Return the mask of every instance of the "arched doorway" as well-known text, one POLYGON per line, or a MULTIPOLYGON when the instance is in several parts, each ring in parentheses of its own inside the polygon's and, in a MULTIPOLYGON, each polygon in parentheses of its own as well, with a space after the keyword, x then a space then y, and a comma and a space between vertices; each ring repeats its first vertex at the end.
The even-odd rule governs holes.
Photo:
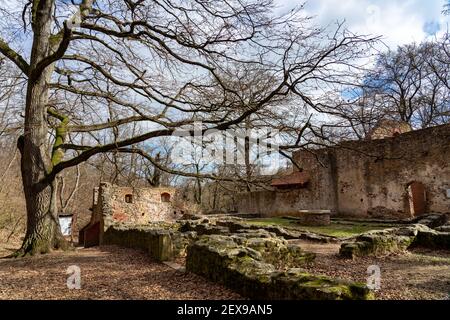
POLYGON ((410 212, 412 216, 418 216, 424 214, 426 210, 426 194, 425 187, 422 182, 414 181, 407 184, 408 197, 408 201, 410 212))

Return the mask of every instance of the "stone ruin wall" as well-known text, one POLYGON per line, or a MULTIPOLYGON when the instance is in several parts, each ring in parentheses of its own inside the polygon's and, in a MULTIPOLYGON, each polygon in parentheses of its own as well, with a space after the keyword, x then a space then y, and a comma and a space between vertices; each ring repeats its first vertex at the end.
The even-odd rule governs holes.
POLYGON ((424 185, 427 198, 425 212, 450 213, 450 200, 447 196, 447 189, 450 189, 450 124, 437 127, 405 133, 397 137, 370 141, 364 143, 356 142, 349 142, 331 152, 330 160, 335 162, 336 171, 335 175, 336 179, 337 211, 348 215, 375 214, 405 217, 411 216, 409 207, 407 187, 412 181, 420 182, 424 185))
POLYGON ((100 243, 103 234, 110 226, 118 223, 126 225, 144 225, 151 222, 162 221, 173 221, 180 218, 184 213, 184 209, 178 205, 176 189, 169 187, 145 188, 120 187, 107 183, 101 183, 99 187, 94 190, 93 214, 90 224, 100 223, 100 243), (171 199, 167 202, 163 201, 162 194, 169 194, 171 199), (128 204, 125 197, 131 197, 128 204))
POLYGON ((450 199, 447 195, 447 191, 450 187, 450 124, 437 127, 405 133, 396 137, 369 141, 351 141, 343 143, 339 147, 315 150, 313 154, 307 151, 301 151, 294 154, 295 160, 303 166, 304 170, 310 174, 311 180, 306 188, 282 192, 265 191, 248 193, 240 195, 237 204, 239 213, 258 213, 268 216, 287 215, 294 210, 304 209, 308 210, 327 209, 336 214, 348 216, 371 216, 405 218, 411 216, 409 206, 407 188, 408 184, 414 181, 423 183, 427 197, 426 212, 450 213, 450 199))
POLYGON ((314 155, 308 153, 304 160, 304 166, 308 168, 308 171, 312 173, 308 184, 306 188, 290 190, 281 190, 277 192, 267 190, 248 193, 244 193, 237 195, 237 205, 239 213, 254 214, 260 214, 264 216, 286 216, 300 209, 307 210, 329 210, 334 207, 335 200, 332 192, 324 192, 323 185, 332 185, 331 167, 324 168, 320 168, 319 162, 316 161, 314 155))

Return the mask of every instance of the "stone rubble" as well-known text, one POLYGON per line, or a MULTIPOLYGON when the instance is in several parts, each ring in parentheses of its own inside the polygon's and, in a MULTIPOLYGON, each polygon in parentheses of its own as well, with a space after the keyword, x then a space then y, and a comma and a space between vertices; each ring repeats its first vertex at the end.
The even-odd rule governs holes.
MULTIPOLYGON (((380 230, 370 231, 359 235, 352 240, 341 244, 340 255, 346 258, 354 258, 360 256, 382 255, 390 253, 398 253, 403 252, 411 247, 425 247, 435 249, 445 249, 450 250, 450 232, 443 232, 434 230, 427 226, 422 224, 415 224, 397 228, 391 228, 380 230)), ((430 218, 428 221, 434 224, 430 218)))
POLYGON ((280 300, 288 299, 292 300, 299 299, 316 300, 373 299, 373 293, 363 284, 333 279, 323 276, 315 276, 307 273, 298 268, 289 267, 290 263, 300 265, 313 259, 314 255, 303 252, 298 246, 288 246, 285 240, 273 236, 263 231, 237 234, 231 236, 215 235, 204 236, 188 247, 188 252, 186 260, 186 270, 205 277, 211 280, 222 284, 248 298, 267 300, 273 299, 280 300), (277 268, 273 263, 278 259, 285 260, 286 264, 285 269, 277 268))
MULTIPOLYGON (((179 220, 175 223, 155 223, 139 226, 130 226, 117 224, 109 228, 104 234, 104 244, 112 244, 145 250, 151 257, 158 261, 172 261, 180 257, 186 257, 186 271, 200 275, 210 280, 218 282, 248 298, 258 299, 373 299, 373 293, 363 284, 343 281, 326 277, 311 275, 300 268, 314 261, 315 255, 304 251, 297 245, 289 244, 288 239, 304 239, 319 242, 338 242, 337 238, 284 228, 275 225, 261 226, 245 223, 244 219, 233 217, 204 217, 192 216, 191 219, 179 220)), ((349 258, 402 252, 414 246, 424 246, 429 248, 450 249, 450 232, 445 232, 449 226, 447 220, 438 215, 429 215, 416 220, 428 225, 419 223, 381 230, 373 230, 348 239, 341 244, 340 253, 342 257, 349 258)))

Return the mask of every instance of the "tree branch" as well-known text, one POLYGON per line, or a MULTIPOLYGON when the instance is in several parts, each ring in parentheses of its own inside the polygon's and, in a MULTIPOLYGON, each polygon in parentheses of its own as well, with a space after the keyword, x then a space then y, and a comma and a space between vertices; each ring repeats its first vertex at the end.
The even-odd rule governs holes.
POLYGON ((10 48, 10 47, 4 40, 0 38, 0 52, 6 57, 18 66, 21 71, 26 75, 28 76, 29 72, 29 65, 27 61, 20 55, 17 52, 10 48))
POLYGON ((131 116, 131 117, 120 119, 113 121, 103 123, 88 125, 74 125, 70 126, 67 128, 69 132, 92 132, 115 127, 133 122, 144 121, 150 121, 154 120, 150 117, 140 116, 131 116))

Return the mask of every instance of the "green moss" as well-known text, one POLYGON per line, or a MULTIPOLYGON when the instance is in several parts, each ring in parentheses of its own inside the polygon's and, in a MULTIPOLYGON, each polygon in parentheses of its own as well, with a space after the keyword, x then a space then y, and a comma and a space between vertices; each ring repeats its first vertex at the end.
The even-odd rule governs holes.
POLYGON ((39 0, 35 0, 34 2, 33 0, 33 3, 31 11, 31 19, 32 23, 36 21, 37 15, 37 10, 39 6, 39 2, 40 2, 39 0))
MULTIPOLYGON (((315 300, 330 299, 365 299, 369 292, 368 288, 352 282, 346 282, 322 276, 314 276, 298 268, 289 269, 285 271, 278 270, 275 266, 264 259, 260 261, 253 258, 249 253, 252 249, 236 243, 232 244, 226 241, 227 237, 218 235, 204 236, 189 247, 186 262, 186 270, 201 275, 213 281, 217 281, 251 299, 311 299, 315 300), (228 247, 226 251, 222 250, 228 247)), ((287 251, 292 251, 298 254, 302 253, 291 248, 287 251)), ((289 256, 290 252, 284 253, 289 256)))
POLYGON ((366 285, 362 283, 351 283, 348 287, 350 291, 352 299, 360 299, 371 300, 375 300, 375 296, 373 291, 369 290, 368 289, 366 285))
POLYGON ((308 231, 328 236, 341 237, 350 237, 362 233, 373 230, 377 230, 386 228, 386 225, 375 224, 365 223, 358 224, 354 223, 350 224, 334 223, 333 222, 327 226, 307 226, 299 225, 295 220, 284 218, 275 217, 273 218, 269 218, 247 219, 245 223, 256 225, 264 226, 275 225, 291 228, 300 231, 308 231))
POLYGON ((63 31, 61 31, 56 34, 49 37, 49 43, 50 47, 52 50, 56 50, 59 46, 63 38, 63 31))
POLYGON ((383 231, 379 232, 363 234, 357 237, 355 242, 346 242, 341 244, 340 255, 347 258, 354 258, 360 256, 364 256, 373 255, 371 256, 383 255, 389 253, 397 253, 405 251, 414 241, 414 236, 409 236, 397 235, 394 233, 390 233, 383 231))
POLYGON ((56 118, 60 121, 59 125, 55 128, 55 140, 53 145, 51 161, 53 166, 54 166, 61 162, 64 156, 64 151, 60 147, 64 144, 67 133, 67 126, 69 122, 69 117, 62 115, 58 114, 55 110, 48 109, 48 114, 56 118))
POLYGON ((7 43, 0 39, 0 48, 1 50, 5 55, 10 57, 14 59, 18 59, 19 57, 19 55, 7 45, 7 43))
POLYGON ((332 285, 334 283, 331 279, 319 277, 315 279, 314 280, 303 283, 302 286, 309 287, 324 287, 332 285))

